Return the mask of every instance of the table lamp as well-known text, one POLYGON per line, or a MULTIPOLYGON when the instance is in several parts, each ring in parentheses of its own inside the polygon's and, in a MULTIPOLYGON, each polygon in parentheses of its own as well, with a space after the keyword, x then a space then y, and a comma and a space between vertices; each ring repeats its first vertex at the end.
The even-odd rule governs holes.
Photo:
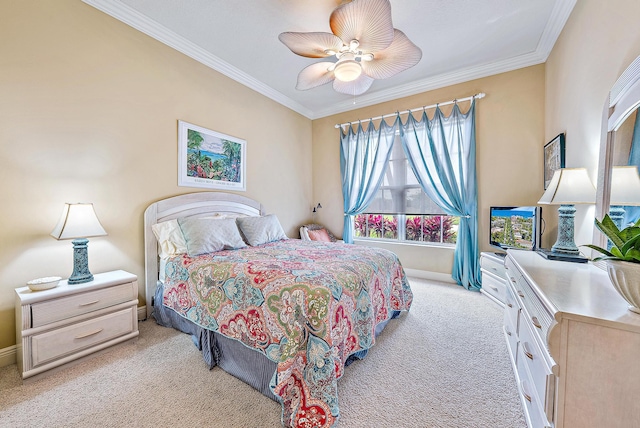
POLYGON ((558 223, 558 235, 556 243, 551 247, 551 252, 543 254, 545 257, 568 261, 575 261, 586 262, 587 259, 579 256, 579 250, 574 241, 574 226, 575 204, 594 204, 596 191, 585 168, 563 168, 555 171, 547 189, 537 204, 561 205, 558 209, 559 216, 558 223), (567 257, 553 257, 558 255, 567 257))
POLYGON ((640 205, 640 176, 636 166, 615 166, 612 170, 610 197, 610 206, 609 215, 620 231, 625 227, 624 220, 626 212, 625 207, 640 205))
POLYGON ((88 282, 93 280, 93 275, 90 273, 88 265, 88 241, 87 237, 101 236, 108 235, 98 220, 92 203, 80 203, 72 204, 66 203, 61 216, 51 235, 58 240, 69 239, 73 239, 74 257, 74 267, 72 275, 68 280, 68 284, 78 284, 88 282))

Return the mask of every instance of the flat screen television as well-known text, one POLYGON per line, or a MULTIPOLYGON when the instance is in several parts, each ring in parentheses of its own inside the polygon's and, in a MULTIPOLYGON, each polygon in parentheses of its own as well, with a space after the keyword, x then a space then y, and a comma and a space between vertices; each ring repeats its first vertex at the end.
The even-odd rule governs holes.
POLYGON ((512 248, 514 249, 537 250, 540 246, 542 231, 542 222, 541 207, 531 206, 522 206, 518 207, 490 207, 490 245, 506 250, 512 248))

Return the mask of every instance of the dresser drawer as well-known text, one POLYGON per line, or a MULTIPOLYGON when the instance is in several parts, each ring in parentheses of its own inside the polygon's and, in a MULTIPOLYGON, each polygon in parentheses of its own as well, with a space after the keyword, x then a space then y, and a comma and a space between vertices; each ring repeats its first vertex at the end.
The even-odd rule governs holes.
POLYGON ((480 261, 481 268, 501 278, 505 278, 505 274, 504 259, 499 256, 496 258, 483 254, 482 253, 480 261))
POLYGON ((542 407, 534 388, 531 376, 524 362, 525 358, 523 358, 522 352, 519 352, 516 364, 518 377, 518 386, 520 395, 525 408, 525 412, 529 428, 547 428, 551 426, 547 421, 542 407))
POLYGON ((505 318, 505 322, 503 326, 503 330, 506 338, 508 349, 510 356, 513 362, 515 362, 517 357, 518 343, 518 337, 516 329, 511 323, 509 319, 505 318))
POLYGON ((515 298, 511 287, 507 285, 505 288, 505 311, 504 316, 505 320, 505 324, 510 323, 513 328, 515 333, 518 334, 519 324, 519 319, 520 309, 518 304, 515 298))
POLYGON ((536 397, 540 405, 548 420, 553 420, 555 383, 555 377, 548 362, 551 358, 545 348, 540 348, 539 339, 535 337, 534 326, 523 319, 520 326, 519 333, 519 353, 518 357, 523 359, 522 363, 526 366, 533 384, 532 393, 535 391, 536 397))
POLYGON ((505 302, 505 292, 506 284, 505 286, 506 279, 503 277, 497 277, 492 273, 487 271, 482 268, 482 289, 487 293, 493 296, 501 302, 505 302))
POLYGON ((76 294, 69 296, 31 304, 31 327, 37 327, 83 314, 91 312, 135 299, 137 295, 137 287, 136 282, 132 282, 110 287, 76 294))
POLYGON ((522 320, 526 319, 538 328, 543 342, 546 344, 547 335, 552 324, 554 322, 552 314, 547 310, 537 295, 515 266, 511 266, 511 260, 507 259, 506 264, 507 278, 511 283, 515 291, 515 297, 524 311, 521 315, 522 320))
POLYGON ((134 331, 137 327, 136 323, 136 306, 93 319, 35 335, 31 337, 32 361, 32 368, 37 366, 91 347, 134 331))

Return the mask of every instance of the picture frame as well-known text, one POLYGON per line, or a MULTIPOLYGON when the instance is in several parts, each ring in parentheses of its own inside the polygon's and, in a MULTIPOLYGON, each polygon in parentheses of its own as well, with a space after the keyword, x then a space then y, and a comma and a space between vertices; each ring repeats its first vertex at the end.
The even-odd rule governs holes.
POLYGON ((559 134, 544 146, 544 189, 546 190, 556 170, 565 167, 565 133, 559 134))
POLYGON ((241 191, 246 191, 246 141, 242 139, 225 134, 183 121, 178 120, 178 186, 241 191))

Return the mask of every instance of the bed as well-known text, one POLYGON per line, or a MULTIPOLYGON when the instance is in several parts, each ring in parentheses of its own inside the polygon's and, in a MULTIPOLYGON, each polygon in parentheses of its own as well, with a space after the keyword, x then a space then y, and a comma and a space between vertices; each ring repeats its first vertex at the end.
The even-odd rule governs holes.
POLYGON ((266 215, 260 203, 244 196, 219 192, 199 192, 165 199, 150 205, 145 212, 144 220, 147 315, 155 318, 158 323, 190 334, 209 368, 218 366, 282 404, 282 422, 285 427, 330 427, 336 425, 339 417, 337 382, 346 367, 355 359, 362 359, 389 321, 411 307, 412 294, 399 260, 390 251, 346 244, 287 239, 275 215, 266 215), (167 251, 167 232, 163 236, 158 230, 175 232, 176 222, 188 250, 167 251), (238 229, 240 242, 232 229, 238 229))

